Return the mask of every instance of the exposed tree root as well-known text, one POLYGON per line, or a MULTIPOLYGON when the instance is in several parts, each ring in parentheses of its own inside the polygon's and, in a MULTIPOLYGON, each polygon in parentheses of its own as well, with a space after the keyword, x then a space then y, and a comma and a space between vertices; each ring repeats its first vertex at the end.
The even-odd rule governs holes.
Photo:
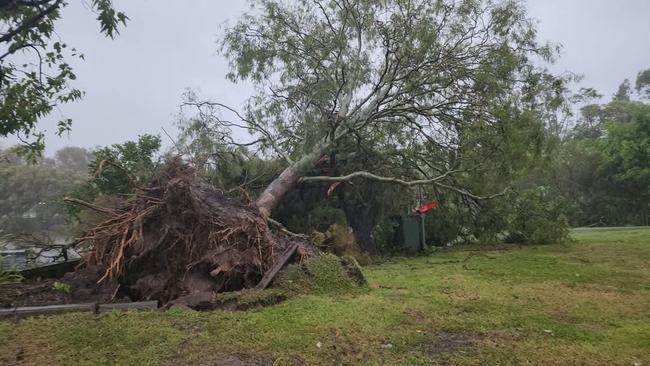
MULTIPOLYGON (((178 160, 169 163, 163 172, 149 183, 147 187, 137 188, 134 198, 120 210, 106 209, 81 202, 85 206, 106 215, 107 219, 90 230, 76 244, 91 243, 93 248, 86 258, 86 265, 100 267, 105 269, 98 282, 115 281, 120 284, 120 292, 134 300, 146 300, 153 299, 166 303, 177 298, 203 292, 220 292, 254 287, 291 242, 295 242, 296 238, 278 240, 270 230, 266 221, 254 204, 227 197, 225 193, 203 182, 197 178, 193 169, 178 160)), ((298 255, 309 254, 308 245, 304 244, 298 255)))

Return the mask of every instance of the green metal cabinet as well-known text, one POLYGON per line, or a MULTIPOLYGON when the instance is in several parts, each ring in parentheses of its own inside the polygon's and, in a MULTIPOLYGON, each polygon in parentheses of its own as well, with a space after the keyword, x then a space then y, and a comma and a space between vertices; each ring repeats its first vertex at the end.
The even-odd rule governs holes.
POLYGON ((413 215, 405 215, 400 217, 398 223, 395 233, 395 243, 398 248, 413 252, 419 252, 425 249, 424 215, 415 214, 413 215))

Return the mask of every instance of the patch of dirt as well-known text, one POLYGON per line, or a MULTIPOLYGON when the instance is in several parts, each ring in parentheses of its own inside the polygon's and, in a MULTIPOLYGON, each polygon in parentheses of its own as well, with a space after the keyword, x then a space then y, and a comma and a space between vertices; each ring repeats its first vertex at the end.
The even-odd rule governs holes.
POLYGON ((423 312, 419 310, 415 309, 409 309, 411 308, 404 310, 403 314, 408 322, 410 323, 419 324, 424 324, 429 322, 430 320, 428 316, 423 312))
POLYGON ((546 312, 548 316, 555 320, 566 323, 572 323, 576 321, 576 318, 569 313, 569 311, 564 308, 557 307, 550 310, 546 312))
POLYGON ((44 279, 26 280, 22 282, 4 285, 0 286, 0 293, 4 294, 0 298, 0 308, 10 308, 22 306, 39 306, 78 303, 101 303, 130 301, 130 298, 114 298, 119 289, 119 283, 109 280, 97 285, 96 281, 104 271, 96 266, 89 266, 66 274, 61 279, 44 279), (57 290, 57 283, 61 284, 57 290))
POLYGON ((269 358, 260 357, 244 355, 222 355, 214 358, 208 361, 200 363, 201 366, 273 366, 273 359, 269 358))
POLYGON ((213 310, 242 311, 274 305, 286 300, 287 296, 281 291, 274 289, 260 290, 250 289, 240 291, 215 294, 211 292, 204 292, 188 295, 177 299, 167 303, 165 307, 170 308, 189 308, 195 310, 213 310))
POLYGON ((47 280, 39 282, 29 282, 9 284, 0 286, 0 292, 4 294, 0 300, 0 308, 10 308, 27 305, 36 306, 56 304, 66 304, 71 303, 70 294, 53 290, 55 280, 47 280))
MULTIPOLYGON (((302 360, 295 358, 279 358, 275 360, 273 358, 247 354, 224 354, 222 355, 218 355, 197 364, 201 366, 280 366, 278 365, 287 366, 304 366, 305 364, 302 360)), ((172 363, 164 363, 163 366, 179 365, 176 360, 172 363)))
POLYGON ((486 346, 497 349, 506 349, 515 342, 522 339, 519 335, 507 332, 493 331, 482 333, 459 331, 461 332, 445 331, 432 332, 431 340, 422 346, 424 352, 430 358, 435 365, 455 365, 453 359, 458 356, 473 356, 477 354, 481 348, 486 346))
POLYGON ((425 351, 433 360, 445 354, 469 354, 473 347, 476 341, 476 335, 464 332, 454 332, 441 331, 433 333, 431 341, 423 345, 425 351))
POLYGON ((227 310, 232 311, 242 311, 265 307, 281 303, 287 299, 286 295, 279 293, 275 293, 258 299, 250 299, 252 300, 237 298, 229 298, 221 299, 218 297, 213 303, 213 309, 227 310))

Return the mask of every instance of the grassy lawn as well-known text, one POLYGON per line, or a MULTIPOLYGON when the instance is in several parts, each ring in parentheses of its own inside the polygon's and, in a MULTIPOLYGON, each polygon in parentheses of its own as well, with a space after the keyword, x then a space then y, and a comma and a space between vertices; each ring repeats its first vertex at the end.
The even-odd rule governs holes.
POLYGON ((572 244, 476 251, 472 248, 441 250, 427 257, 394 259, 365 269, 371 288, 344 295, 302 296, 268 308, 245 312, 201 312, 183 311, 114 313, 105 315, 75 314, 35 318, 14 322, 0 322, 0 364, 69 365, 119 364, 124 365, 175 365, 179 364, 242 365, 232 360, 247 360, 254 364, 293 365, 306 364, 430 365, 650 365, 650 231, 639 229, 584 231, 576 233, 572 244))

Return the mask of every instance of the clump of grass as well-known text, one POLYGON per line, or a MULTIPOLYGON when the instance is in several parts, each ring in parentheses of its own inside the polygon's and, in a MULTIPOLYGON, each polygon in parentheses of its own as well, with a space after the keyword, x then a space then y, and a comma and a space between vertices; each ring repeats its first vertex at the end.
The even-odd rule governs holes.
POLYGON ((276 281, 276 287, 293 294, 305 294, 309 293, 322 294, 347 293, 358 287, 344 267, 341 258, 331 254, 323 254, 323 255, 307 259, 303 263, 289 265, 278 277, 276 281))
POLYGON ((54 282, 52 289, 59 292, 63 293, 68 294, 71 292, 71 286, 68 284, 56 281, 57 282, 54 282))

